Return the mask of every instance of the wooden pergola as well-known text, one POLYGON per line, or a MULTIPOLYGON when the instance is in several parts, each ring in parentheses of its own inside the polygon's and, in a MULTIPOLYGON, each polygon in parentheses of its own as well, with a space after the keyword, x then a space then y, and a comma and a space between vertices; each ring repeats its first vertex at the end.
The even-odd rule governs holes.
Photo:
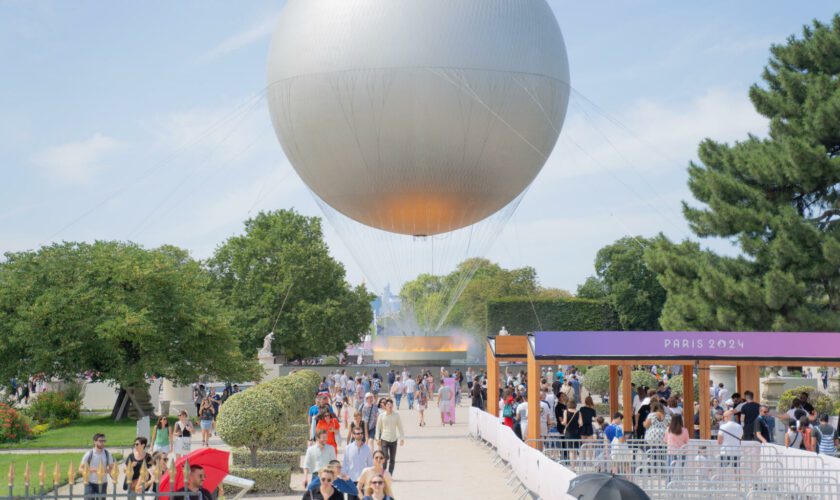
MULTIPOLYGON (((804 340, 808 341, 804 347, 821 346, 810 339, 790 339, 793 334, 753 332, 538 332, 537 334, 488 337, 486 350, 488 386, 487 411, 498 416, 499 362, 526 362, 527 366, 528 415, 540 415, 539 398, 541 367, 562 364, 581 366, 607 365, 610 371, 609 394, 610 416, 619 410, 619 371, 630 374, 634 365, 680 365, 683 372, 683 418, 689 428, 693 428, 694 414, 694 373, 697 373, 699 396, 699 429, 701 439, 709 439, 711 430, 710 400, 708 393, 711 366, 736 366, 737 391, 751 390, 755 395, 756 401, 760 401, 759 369, 763 366, 784 366, 796 362, 811 363, 823 366, 840 366, 840 333, 809 333, 804 335, 829 336, 830 344, 809 356, 802 353, 804 340), (753 339, 755 335, 777 335, 772 341, 798 341, 796 348, 790 348, 791 357, 740 356, 735 352, 725 352, 720 355, 708 356, 705 341, 728 342, 738 341, 743 352, 743 338, 753 339), (638 347, 637 352, 628 353, 602 345, 588 345, 583 348, 574 336, 595 338, 595 334, 631 336, 655 336, 657 342, 666 340, 676 344, 671 355, 663 355, 661 349, 638 347), (537 343, 541 337, 543 344, 554 343, 547 349, 537 349, 537 343), (693 344, 686 348, 686 342, 696 342, 700 339, 699 347, 693 344), (562 344, 568 340, 571 345, 569 349, 564 349, 562 344), (592 355, 582 354, 592 351, 592 355), (649 355, 640 355, 646 351, 649 355)), ((622 376, 621 381, 621 400, 625 410, 624 431, 632 431, 633 394, 631 376, 622 376)), ((527 437, 535 447, 539 438, 539 425, 528 425, 527 437)))

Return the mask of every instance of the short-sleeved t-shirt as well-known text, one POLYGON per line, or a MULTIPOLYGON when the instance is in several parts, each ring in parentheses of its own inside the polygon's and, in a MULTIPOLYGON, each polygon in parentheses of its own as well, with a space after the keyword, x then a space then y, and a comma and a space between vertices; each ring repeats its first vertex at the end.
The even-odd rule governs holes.
POLYGON ((759 414, 760 406, 757 402, 751 401, 741 405, 738 411, 738 414, 742 415, 742 424, 744 429, 743 440, 753 440, 755 436, 754 429, 754 423, 759 414))
POLYGON ((604 431, 604 435, 607 440, 611 442, 615 438, 622 438, 624 435, 623 430, 621 426, 617 424, 612 424, 607 426, 604 431))
POLYGON ((719 436, 723 435, 722 442, 722 452, 726 452, 728 451, 733 452, 739 449, 741 444, 741 440, 743 436, 743 429, 741 425, 734 421, 730 421, 721 424, 719 428, 719 436))

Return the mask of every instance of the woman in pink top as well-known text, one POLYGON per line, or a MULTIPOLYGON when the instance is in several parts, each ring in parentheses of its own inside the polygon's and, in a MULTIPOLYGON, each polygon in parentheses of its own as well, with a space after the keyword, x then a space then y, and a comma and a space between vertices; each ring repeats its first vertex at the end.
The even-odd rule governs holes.
POLYGON ((689 431, 683 424, 683 420, 682 415, 677 414, 672 415, 670 424, 666 433, 665 440, 667 447, 669 471, 669 478, 671 470, 675 467, 679 466, 678 460, 686 460, 682 450, 689 443, 689 431))

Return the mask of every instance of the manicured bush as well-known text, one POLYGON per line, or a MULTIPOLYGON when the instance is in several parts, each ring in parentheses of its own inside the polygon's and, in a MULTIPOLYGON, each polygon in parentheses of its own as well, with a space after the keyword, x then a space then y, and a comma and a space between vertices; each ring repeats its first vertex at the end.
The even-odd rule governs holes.
POLYGON ((81 401, 72 394, 68 395, 61 391, 43 392, 31 400, 31 403, 27 411, 28 415, 37 423, 49 423, 52 428, 57 428, 79 418, 81 406, 81 401))
POLYGON ((785 414, 790 408, 793 399, 798 398, 802 392, 808 393, 809 398, 808 401, 815 409, 818 415, 827 414, 832 414, 834 407, 834 403, 830 396, 824 394, 814 387, 808 386, 802 386, 785 391, 781 396, 777 408, 779 414, 785 414))
POLYGON ((285 410, 280 403, 256 388, 253 388, 233 395, 220 408, 216 423, 216 429, 218 434, 228 445, 246 447, 250 450, 252 459, 251 463, 253 467, 257 465, 257 450, 278 440, 287 429, 284 419, 277 417, 284 414, 285 410))
POLYGON ((303 436, 295 436, 285 435, 262 447, 262 449, 274 451, 293 451, 301 454, 305 452, 308 445, 308 433, 303 436))
MULTIPOLYGON (((258 450, 257 455, 257 463, 258 467, 273 466, 284 466, 289 467, 293 470, 298 470, 300 466, 302 454, 300 451, 284 451, 258 450)), ((251 467, 251 458, 250 451, 244 448, 232 449, 233 465, 240 467, 251 467)))
MULTIPOLYGON (((671 390, 671 394, 683 394, 683 375, 681 374, 675 376, 670 379, 667 385, 671 390)), ((699 390, 698 383, 697 379, 693 379, 693 395, 694 401, 698 401, 699 395, 699 390)))
POLYGON ((632 372, 631 376, 631 380, 634 385, 638 388, 644 386, 649 388, 656 389, 658 382, 655 376, 652 375, 649 371, 643 370, 637 370, 632 372))
POLYGON ((255 485, 250 493, 268 493, 287 494, 291 492, 291 469, 288 467, 231 467, 230 474, 255 481, 255 485))
POLYGON ((15 409, 5 404, 0 404, 0 443, 15 442, 31 437, 31 430, 29 422, 25 415, 19 412, 15 409))
POLYGON ((330 356, 325 356, 323 361, 323 365, 330 366, 336 366, 339 364, 338 359, 338 357, 334 355, 328 355, 330 356))
POLYGON ((605 302, 596 300, 572 298, 544 298, 512 297, 487 302, 486 329, 489 335, 495 335, 501 327, 505 326, 510 333, 519 335, 542 330, 551 331, 622 330, 618 318, 612 307, 605 302))
POLYGON ((609 366, 603 365, 591 367, 587 372, 584 379, 584 385, 592 394, 603 395, 609 393, 609 379, 610 373, 609 366))

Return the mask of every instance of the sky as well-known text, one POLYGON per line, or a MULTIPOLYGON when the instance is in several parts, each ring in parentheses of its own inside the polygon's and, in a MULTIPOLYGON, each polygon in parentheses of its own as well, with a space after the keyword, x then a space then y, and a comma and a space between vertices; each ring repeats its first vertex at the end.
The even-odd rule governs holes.
MULTIPOLYGON (((264 98, 266 56, 283 1, 54 1, 0 0, 0 204, 0 253, 29 250, 54 241, 132 240, 150 248, 169 243, 188 249, 195 258, 206 258, 228 237, 241 233, 244 220, 260 211, 291 207, 308 216, 323 213, 286 159, 274 135, 264 98)), ((781 43, 814 19, 826 21, 838 10, 836 2, 724 1, 689 2, 647 1, 580 2, 549 0, 565 37, 574 91, 560 140, 545 166, 486 256, 506 267, 534 266, 543 286, 573 290, 592 273, 596 250, 626 235, 652 236, 660 232, 677 241, 692 236, 681 214, 681 201, 692 202, 685 170, 704 137, 729 142, 767 134, 767 121, 753 110, 747 94, 768 60, 770 44, 781 43)), ((332 254, 346 266, 350 283, 365 282, 365 273, 335 229, 325 223, 325 232, 332 254)), ((719 252, 736 252, 729 241, 704 241, 719 252)))

